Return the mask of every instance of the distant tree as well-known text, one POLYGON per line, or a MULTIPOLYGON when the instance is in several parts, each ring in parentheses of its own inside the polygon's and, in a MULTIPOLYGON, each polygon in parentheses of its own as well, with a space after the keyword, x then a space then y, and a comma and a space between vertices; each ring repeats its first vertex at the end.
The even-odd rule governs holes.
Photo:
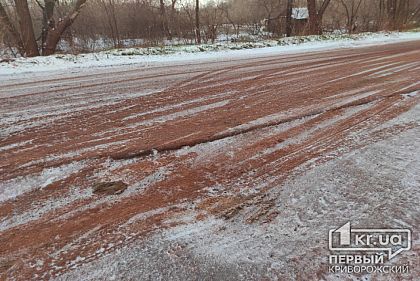
POLYGON ((340 0, 340 1, 344 8, 346 13, 346 19, 347 17, 346 24, 348 33, 353 33, 356 28, 355 23, 357 15, 363 0, 340 0))
POLYGON ((108 26, 111 34, 111 38, 113 42, 114 47, 116 48, 120 48, 122 44, 121 43, 121 37, 120 33, 117 19, 116 12, 117 1, 113 0, 99 0, 99 6, 100 4, 103 8, 105 12, 106 17, 105 22, 108 26))
POLYGON ((287 0, 286 17, 286 36, 289 37, 291 36, 292 32, 292 14, 293 4, 293 0, 287 0))
MULTIPOLYGON (((159 8, 160 12, 160 16, 162 25, 162 29, 169 40, 173 39, 172 38, 172 35, 169 27, 168 20, 167 16, 166 11, 164 0, 159 0, 160 2, 160 6, 159 8)), ((174 3, 175 6, 175 0, 173 3, 174 3)))
POLYGON ((199 0, 196 0, 195 11, 195 30, 196 40, 197 44, 201 44, 200 26, 200 13, 199 0))
POLYGON ((387 28, 393 30, 398 30, 402 29, 404 25, 408 20, 411 16, 410 15, 410 1, 408 0, 386 0, 384 4, 385 4, 385 6, 387 17, 387 28))

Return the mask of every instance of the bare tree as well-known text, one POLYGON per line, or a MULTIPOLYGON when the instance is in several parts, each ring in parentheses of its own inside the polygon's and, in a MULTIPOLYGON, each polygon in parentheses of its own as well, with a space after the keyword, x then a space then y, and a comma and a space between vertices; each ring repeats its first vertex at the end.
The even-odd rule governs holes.
POLYGON ((80 13, 81 9, 85 4, 87 0, 77 0, 73 8, 68 15, 67 14, 64 18, 60 18, 56 24, 56 22, 48 28, 48 32, 46 37, 45 46, 43 46, 43 55, 50 55, 54 53, 56 49, 58 43, 61 37, 64 32, 74 21, 80 13))
POLYGON ((117 18, 115 5, 116 7, 116 2, 113 0, 99 0, 99 3, 103 8, 105 12, 106 16, 106 18, 104 18, 104 23, 108 25, 110 32, 112 41, 115 48, 117 48, 121 47, 121 39, 117 18))
POLYGON ((282 34, 290 35, 298 29, 311 34, 320 34, 324 30, 332 30, 346 28, 350 33, 355 31, 357 24, 357 31, 375 31, 385 29, 403 29, 418 26, 420 21, 420 0, 340 0, 336 1, 324 0, 226 0, 220 1, 146 0, 122 1, 112 0, 0 0, 0 24, 1 34, 0 39, 3 46, 9 48, 9 52, 28 56, 53 54, 59 41, 66 40, 65 47, 69 46, 73 52, 84 52, 119 46, 122 40, 133 46, 161 44, 161 39, 177 37, 187 43, 198 43, 215 41, 221 32, 228 41, 230 36, 236 33, 236 38, 247 40, 246 36, 240 38, 241 31, 260 36, 274 36, 282 34), (301 7, 305 2, 308 6, 310 20, 305 27, 306 20, 296 21, 292 19, 292 6, 301 7), (267 33, 261 34, 261 25, 264 21, 267 33), (84 4, 83 13, 75 19, 84 4))
POLYGON ((11 21, 4 7, 0 1, 0 23, 4 26, 5 30, 11 38, 13 42, 12 42, 17 48, 20 54, 23 55, 25 54, 25 48, 19 34, 17 30, 11 21))
POLYGON ((328 6, 330 2, 330 0, 324 0, 321 5, 322 6, 318 9, 317 10, 316 4, 316 0, 307 0, 307 5, 309 16, 309 30, 310 34, 322 34, 322 21, 323 15, 328 6))
MULTIPOLYGON (((79 14, 82 8, 85 4, 87 0, 77 0, 72 10, 67 15, 56 20, 54 18, 55 0, 45 0, 43 5, 38 2, 43 12, 42 28, 41 35, 41 45, 42 55, 50 55, 54 53, 61 37, 64 32, 74 21, 79 14)), ((3 6, 1 6, 0 11, 1 22, 6 25, 9 32, 19 48, 22 48, 21 53, 28 57, 38 56, 40 54, 34 30, 32 17, 29 8, 27 0, 14 0, 15 4, 15 10, 17 15, 19 26, 19 32, 14 27, 10 19, 3 6)))
POLYGON ((201 16, 200 14, 201 22, 201 26, 206 28, 204 30, 205 38, 204 38, 206 43, 210 41, 213 43, 216 41, 218 33, 219 28, 223 23, 225 19, 223 10, 217 4, 213 3, 210 3, 204 7, 201 11, 201 16))
POLYGON ((196 40, 197 44, 201 44, 200 26, 200 13, 199 0, 196 0, 195 11, 195 28, 196 40))
POLYGON ((20 30, 20 37, 23 43, 25 51, 25 55, 29 57, 39 56, 39 52, 35 36, 31 15, 29 9, 27 0, 15 0, 16 14, 17 14, 20 30))
POLYGON ((344 8, 346 13, 346 18, 347 18, 346 22, 347 28, 348 33, 353 33, 356 27, 355 24, 356 17, 363 0, 340 0, 340 1, 344 8))
POLYGON ((292 32, 292 14, 293 4, 293 0, 287 0, 286 17, 286 36, 289 37, 291 36, 292 32))
POLYGON ((41 43, 42 53, 44 53, 45 52, 46 42, 49 30, 55 25, 54 18, 54 12, 56 1, 54 0, 44 0, 44 5, 42 5, 38 0, 37 3, 40 8, 41 8, 43 16, 42 23, 41 39, 41 43))
MULTIPOLYGON (((160 14, 160 18, 162 26, 162 29, 169 40, 173 39, 172 38, 172 36, 171 31, 169 27, 168 20, 166 12, 166 8, 165 5, 164 0, 159 0, 160 2, 160 8, 159 6, 160 14)), ((175 6, 175 1, 173 3, 175 6)))
POLYGON ((410 10, 409 6, 410 2, 409 0, 386 0, 385 3, 385 7, 387 15, 387 25, 388 29, 395 30, 401 30, 404 25, 410 17, 410 10))

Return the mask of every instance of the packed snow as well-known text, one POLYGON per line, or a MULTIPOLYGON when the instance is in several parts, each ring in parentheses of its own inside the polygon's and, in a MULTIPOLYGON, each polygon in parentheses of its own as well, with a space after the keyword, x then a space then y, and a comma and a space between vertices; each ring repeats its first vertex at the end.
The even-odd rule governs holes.
POLYGON ((158 63, 182 62, 209 59, 213 59, 222 61, 247 57, 282 54, 287 53, 299 53, 309 51, 324 50, 342 48, 351 48, 415 40, 420 40, 420 32, 382 32, 380 33, 368 33, 353 35, 333 35, 292 37, 275 40, 268 40, 257 42, 217 43, 218 44, 198 45, 170 46, 147 48, 136 48, 118 49, 87 54, 73 55, 66 55, 58 54, 46 57, 24 58, 18 58, 9 62, 0 62, 0 80, 6 80, 14 74, 23 73, 33 73, 45 71, 55 71, 73 69, 100 67, 134 65, 146 67, 158 63))
POLYGON ((55 182, 66 178, 70 175, 79 171, 84 167, 84 164, 80 162, 74 162, 69 164, 58 167, 46 168, 40 173, 37 175, 30 175, 28 176, 15 178, 8 181, 2 182, 0 184, 0 202, 12 199, 23 194, 24 193, 32 191, 36 189, 42 189, 55 182))

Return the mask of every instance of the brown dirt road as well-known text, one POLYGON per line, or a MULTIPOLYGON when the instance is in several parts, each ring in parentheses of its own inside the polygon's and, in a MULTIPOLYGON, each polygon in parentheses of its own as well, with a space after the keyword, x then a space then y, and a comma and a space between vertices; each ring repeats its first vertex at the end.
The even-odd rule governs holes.
MULTIPOLYGON (((223 230, 231 224, 264 228, 288 215, 275 190, 320 166, 393 137, 418 130, 418 119, 402 118, 419 104, 420 78, 420 41, 379 46, 279 56, 270 56, 223 61, 190 62, 184 65, 168 65, 143 68, 137 67, 97 69, 84 73, 70 73, 40 76, 37 80, 21 77, 2 83, 0 90, 0 243, 0 277, 18 280, 47 279, 69 273, 85 264, 94 263, 127 247, 133 247, 164 230, 214 219, 224 222, 223 230), (93 186, 107 181, 121 181, 128 185, 122 193, 115 195, 92 193, 93 186), (178 219, 187 215, 191 216, 188 221, 178 219)), ((283 272, 285 267, 301 269, 304 265, 295 260, 270 272, 282 279, 309 280, 310 273, 303 270, 301 276, 283 272)), ((417 209, 404 221, 416 230, 420 227, 419 214, 417 209)), ((249 275, 261 279, 266 275, 257 270, 249 275)), ((136 277, 151 278, 150 272, 139 273, 136 277)), ((134 279, 120 271, 118 278, 134 279)), ((316 276, 326 276, 326 270, 319 269, 316 276)), ((186 271, 189 276, 196 281, 199 275, 186 271)), ((418 245, 412 258, 418 262, 418 245)), ((296 224, 291 222, 283 227, 294 229, 296 224)), ((370 204, 359 199, 355 204, 370 204)), ((99 275, 98 281, 111 276, 99 275)))

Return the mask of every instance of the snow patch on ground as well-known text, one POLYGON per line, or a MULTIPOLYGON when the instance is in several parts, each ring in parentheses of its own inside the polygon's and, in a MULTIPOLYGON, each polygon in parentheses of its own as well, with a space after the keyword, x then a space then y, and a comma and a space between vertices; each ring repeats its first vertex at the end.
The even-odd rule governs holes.
POLYGON ((126 65, 133 65, 133 64, 145 66, 155 63, 181 62, 208 59, 227 60, 241 58, 245 56, 278 55, 286 53, 301 52, 339 48, 346 48, 359 47, 420 39, 420 32, 404 32, 396 33, 371 33, 346 36, 313 36, 286 38, 275 41, 219 44, 214 45, 186 46, 176 46, 160 48, 143 48, 121 49, 96 53, 77 55, 55 55, 46 57, 26 58, 21 58, 9 63, 0 63, 0 75, 0 80, 7 80, 11 74, 24 73, 33 73, 43 71, 54 71, 65 70, 73 68, 87 68, 126 65))
POLYGON ((420 91, 420 90, 416 90, 418 91, 414 91, 406 94, 401 95, 405 98, 411 98, 417 96, 417 95, 420 91))
POLYGON ((77 172, 84 168, 85 164, 82 162, 72 162, 72 163, 64 165, 58 167, 46 168, 40 173, 35 175, 30 175, 22 177, 15 178, 4 182, 0 182, 0 202, 6 201, 14 198, 28 192, 32 191, 36 189, 41 189, 57 181, 62 180, 66 178, 72 174, 77 172))
POLYGON ((33 204, 29 210, 22 213, 13 215, 12 217, 6 218, 0 221, 0 231, 4 231, 11 228, 36 220, 40 218, 46 214, 53 211, 64 207, 78 200, 81 200, 87 198, 92 194, 90 190, 82 189, 75 187, 71 187, 70 192, 59 198, 54 198, 44 201, 41 205, 34 201, 33 204))

